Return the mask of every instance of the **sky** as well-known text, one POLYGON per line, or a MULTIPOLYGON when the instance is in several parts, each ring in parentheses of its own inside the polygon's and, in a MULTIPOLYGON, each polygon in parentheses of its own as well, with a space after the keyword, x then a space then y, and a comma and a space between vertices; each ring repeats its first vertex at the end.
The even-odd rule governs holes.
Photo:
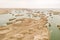
POLYGON ((60 0, 0 0, 0 8, 60 8, 60 0))

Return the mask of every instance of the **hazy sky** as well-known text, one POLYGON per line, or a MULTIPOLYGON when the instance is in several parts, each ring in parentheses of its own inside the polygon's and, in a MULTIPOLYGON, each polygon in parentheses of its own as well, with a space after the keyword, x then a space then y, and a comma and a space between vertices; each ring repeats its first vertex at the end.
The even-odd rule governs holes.
POLYGON ((58 0, 0 0, 0 8, 60 8, 60 1, 58 0))

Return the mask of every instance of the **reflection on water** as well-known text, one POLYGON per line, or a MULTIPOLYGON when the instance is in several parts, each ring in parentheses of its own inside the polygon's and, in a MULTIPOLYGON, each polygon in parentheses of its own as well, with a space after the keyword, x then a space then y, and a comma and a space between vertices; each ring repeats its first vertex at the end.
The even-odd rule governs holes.
POLYGON ((60 16, 58 15, 53 15, 52 17, 54 18, 49 17, 49 22, 51 23, 51 27, 49 27, 49 30, 53 32, 51 32, 51 38, 50 36, 51 40, 60 40, 60 31, 58 27, 57 29, 57 25, 60 25, 60 16))
POLYGON ((15 17, 10 14, 3 14, 1 15, 0 16, 0 26, 5 26, 6 24, 9 20, 10 19, 15 17))

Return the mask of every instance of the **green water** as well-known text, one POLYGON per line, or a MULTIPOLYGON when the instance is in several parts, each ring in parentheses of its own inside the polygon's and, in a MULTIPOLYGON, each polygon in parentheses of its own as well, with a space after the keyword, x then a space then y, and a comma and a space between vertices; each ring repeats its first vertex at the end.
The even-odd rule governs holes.
POLYGON ((60 22, 60 16, 59 15, 55 15, 51 17, 53 17, 52 19, 50 16, 49 21, 51 23, 51 27, 48 27, 50 31, 50 40, 60 40, 60 31, 57 27, 58 24, 59 26, 60 22))

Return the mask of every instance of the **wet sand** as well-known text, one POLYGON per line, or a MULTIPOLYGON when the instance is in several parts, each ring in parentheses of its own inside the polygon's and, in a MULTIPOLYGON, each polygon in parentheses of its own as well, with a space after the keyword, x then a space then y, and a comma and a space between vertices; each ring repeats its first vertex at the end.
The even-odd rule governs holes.
MULTIPOLYGON (((47 27, 47 24, 46 26, 48 19, 47 21, 47 16, 44 14, 37 14, 38 15, 35 14, 33 15, 36 15, 36 19, 32 14, 29 14, 33 16, 25 17, 24 17, 20 19, 17 19, 21 17, 18 17, 18 18, 14 20, 14 22, 11 20, 12 23, 4 27, 0 27, 0 36, 1 34, 0 39, 1 40, 49 40, 49 35, 50 37, 49 31, 47 27), (16 20, 17 20, 17 21, 16 22, 16 20), (2 37, 3 36, 5 37, 2 37)), ((28 12, 27 11, 27 13, 28 13, 28 12)), ((25 14, 25 16, 26 16, 26 15, 25 14)))

